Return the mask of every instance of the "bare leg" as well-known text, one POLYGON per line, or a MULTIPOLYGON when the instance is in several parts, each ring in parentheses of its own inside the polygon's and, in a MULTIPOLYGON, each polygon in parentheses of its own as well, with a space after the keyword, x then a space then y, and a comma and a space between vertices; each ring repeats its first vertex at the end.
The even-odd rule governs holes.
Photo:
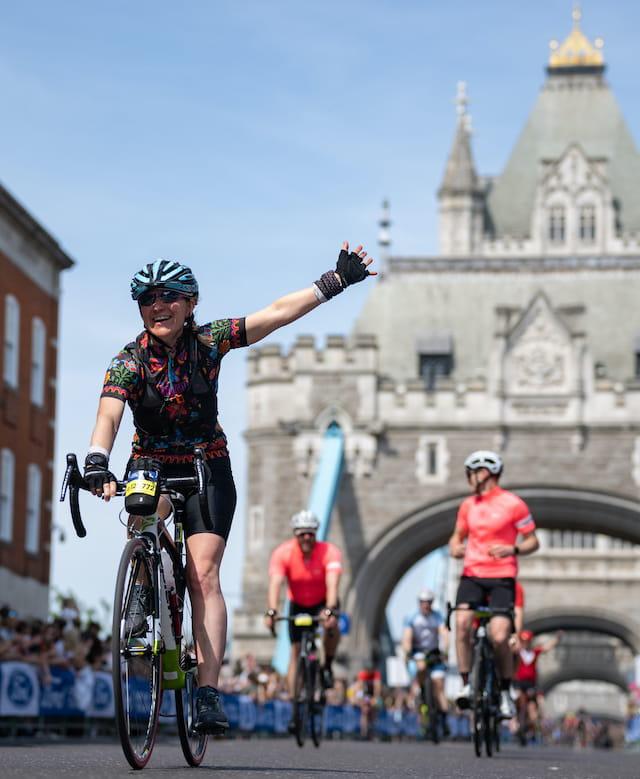
POLYGON ((509 640, 511 632, 511 622, 507 617, 497 616, 491 620, 490 627, 490 636, 495 652, 500 673, 502 679, 511 679, 513 674, 513 654, 509 644, 509 640))
MULTIPOLYGON (((473 611, 461 610, 456 612, 456 650, 458 667, 460 674, 469 674, 471 667, 471 661, 472 651, 471 642, 473 611)), ((468 604, 459 604, 462 606, 468 606, 468 604)))
POLYGON ((197 649, 199 680, 200 686, 210 686, 217 687, 220 667, 223 659, 226 642, 227 622, 226 604, 220 587, 219 570, 225 547, 224 538, 211 533, 197 533, 187 538, 187 578, 193 613, 193 626, 197 649))
POLYGON ((295 698, 297 692, 295 688, 295 679, 298 660, 300 653, 301 644, 298 642, 291 645, 291 646, 287 676, 288 689, 291 700, 295 698))
POLYGON ((434 695, 439 711, 446 713, 448 712, 448 702, 445 694, 444 685, 444 678, 440 677, 436 678, 432 678, 431 681, 433 688, 434 695))

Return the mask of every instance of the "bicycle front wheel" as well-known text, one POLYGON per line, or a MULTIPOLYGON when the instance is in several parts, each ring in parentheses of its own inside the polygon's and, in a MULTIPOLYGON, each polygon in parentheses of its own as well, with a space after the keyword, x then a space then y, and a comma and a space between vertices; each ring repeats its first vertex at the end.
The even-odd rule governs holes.
POLYGON ((476 646, 472 671, 472 679, 471 684, 473 692, 473 737, 475 754, 479 758, 482 754, 482 748, 484 741, 484 729, 485 725, 484 710, 484 690, 485 680, 482 655, 480 646, 476 646))
POLYGON ((154 746, 161 700, 161 657, 154 646, 155 604, 157 600, 157 572, 145 540, 133 537, 126 545, 121 557, 116 583, 112 630, 112 650, 114 695, 117 729, 125 757, 133 769, 141 769, 147 764, 154 746))
POLYGON ((317 661, 309 665, 309 673, 310 678, 308 685, 310 692, 308 698, 310 730, 313 743, 316 747, 320 746, 324 733, 324 710, 325 694, 321 669, 317 661))
POLYGON ((294 712, 295 734, 296 741, 299 747, 303 747, 305 742, 308 725, 308 708, 306 676, 306 658, 300 657, 297 665, 295 684, 295 693, 293 701, 294 712))
POLYGON ((185 684, 184 688, 176 690, 176 710, 178 731, 183 754, 188 764, 195 767, 200 765, 204 757, 208 741, 208 734, 196 732, 193 727, 196 716, 196 695, 198 687, 198 670, 195 638, 194 640, 191 602, 188 590, 183 583, 178 594, 178 607, 181 612, 181 622, 182 638, 180 644, 180 665, 185 674, 185 684))

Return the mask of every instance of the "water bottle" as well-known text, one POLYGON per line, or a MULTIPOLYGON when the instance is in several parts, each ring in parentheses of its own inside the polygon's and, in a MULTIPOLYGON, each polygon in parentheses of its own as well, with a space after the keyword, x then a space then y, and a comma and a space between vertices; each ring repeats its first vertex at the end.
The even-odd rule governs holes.
POLYGON ((162 657, 163 689, 181 689, 184 687, 185 679, 184 671, 180 668, 179 661, 178 650, 176 646, 171 649, 166 649, 162 657))
POLYGON ((159 466, 151 460, 141 458, 131 464, 127 477, 125 492, 125 509, 129 514, 139 516, 150 516, 156 512, 160 495, 159 488, 159 466))

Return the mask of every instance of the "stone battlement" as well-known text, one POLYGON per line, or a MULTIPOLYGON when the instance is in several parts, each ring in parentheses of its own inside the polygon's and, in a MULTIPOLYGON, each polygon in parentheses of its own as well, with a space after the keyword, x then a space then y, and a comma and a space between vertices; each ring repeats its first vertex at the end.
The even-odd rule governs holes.
POLYGON ((306 373, 325 373, 329 372, 352 373, 375 372, 377 368, 377 340, 374 335, 358 334, 351 338, 340 335, 328 335, 324 348, 318 348, 314 337, 309 335, 299 335, 288 353, 279 344, 271 344, 250 350, 248 358, 249 367, 248 386, 259 383, 292 379, 295 374, 306 373))

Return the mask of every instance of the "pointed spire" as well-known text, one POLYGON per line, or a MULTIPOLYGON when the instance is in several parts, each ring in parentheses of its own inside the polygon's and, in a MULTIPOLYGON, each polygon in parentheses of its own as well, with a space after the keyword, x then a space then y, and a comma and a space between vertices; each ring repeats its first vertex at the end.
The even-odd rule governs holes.
POLYGON ((391 243, 390 229, 391 221, 390 216, 389 201, 385 199, 382 204, 382 207, 378 223, 379 228, 378 239, 378 244, 380 248, 380 259, 384 261, 388 260, 391 243))
POLYGON ((478 179, 473 158, 470 141, 471 129, 471 118, 467 111, 469 101, 466 90, 466 82, 460 81, 457 86, 456 106, 457 124, 454 140, 438 195, 457 193, 473 193, 479 189, 478 179))

